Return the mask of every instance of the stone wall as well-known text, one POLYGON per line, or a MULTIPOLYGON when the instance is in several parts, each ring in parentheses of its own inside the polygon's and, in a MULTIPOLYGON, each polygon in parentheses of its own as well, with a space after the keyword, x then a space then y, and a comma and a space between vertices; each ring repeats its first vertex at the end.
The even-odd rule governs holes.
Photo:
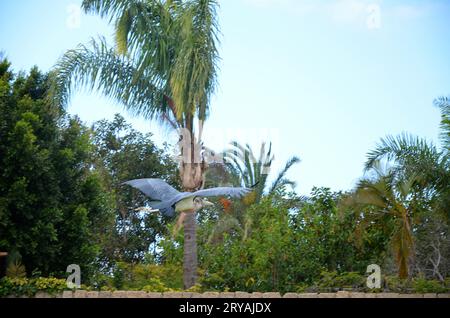
POLYGON ((140 291, 90 291, 79 290, 75 291, 64 291, 62 294, 52 295, 40 292, 36 294, 35 298, 213 298, 234 299, 239 298, 243 299, 260 298, 443 298, 450 299, 450 294, 437 294, 433 293, 419 294, 378 293, 363 293, 342 291, 335 293, 287 293, 283 295, 275 292, 267 293, 228 292, 208 292, 202 293, 180 292, 169 292, 159 293, 140 291))

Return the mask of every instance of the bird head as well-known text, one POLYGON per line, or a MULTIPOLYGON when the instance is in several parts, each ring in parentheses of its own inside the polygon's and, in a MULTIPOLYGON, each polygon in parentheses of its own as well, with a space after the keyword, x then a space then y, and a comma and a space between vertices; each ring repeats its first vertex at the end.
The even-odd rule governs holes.
POLYGON ((178 202, 175 206, 175 210, 178 212, 191 212, 189 211, 195 212, 205 207, 209 206, 213 206, 214 204, 207 200, 200 197, 188 197, 178 202))
POLYGON ((194 208, 196 211, 201 209, 205 207, 212 206, 214 206, 214 204, 206 199, 201 198, 199 197, 195 197, 194 200, 194 208))

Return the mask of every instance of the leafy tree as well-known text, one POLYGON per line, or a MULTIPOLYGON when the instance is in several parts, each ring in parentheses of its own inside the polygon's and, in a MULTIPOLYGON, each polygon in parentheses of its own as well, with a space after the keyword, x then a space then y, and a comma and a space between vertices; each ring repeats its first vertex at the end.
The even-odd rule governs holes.
POLYGON ((80 123, 79 119, 66 115, 63 110, 46 102, 46 94, 48 90, 48 77, 34 68, 27 75, 23 73, 16 75, 10 70, 10 64, 5 60, 1 60, 0 65, 0 163, 2 170, 0 180, 0 250, 17 251, 29 275, 35 271, 47 275, 51 274, 62 275, 69 264, 80 264, 84 278, 87 282, 97 267, 102 243, 111 224, 112 211, 108 203, 109 197, 105 192, 100 178, 91 168, 92 149, 89 130, 80 123))
MULTIPOLYGON (((122 182, 135 178, 142 178, 147 177, 163 179, 176 187, 179 182, 176 164, 169 156, 166 149, 159 149, 151 140, 152 135, 139 133, 128 124, 122 116, 117 113, 112 121, 101 120, 95 123, 92 128, 94 136, 93 141, 96 150, 95 170, 102 174, 104 180, 107 185, 107 191, 115 196, 114 207, 116 211, 115 229, 110 238, 110 242, 106 245, 107 249, 106 259, 111 262, 118 261, 133 263, 143 261, 150 248, 156 246, 158 238, 166 232, 166 221, 157 214, 147 214, 138 209, 146 206, 150 203, 148 198, 132 188, 123 186, 122 182)), ((153 257, 158 258, 154 248, 153 257)))

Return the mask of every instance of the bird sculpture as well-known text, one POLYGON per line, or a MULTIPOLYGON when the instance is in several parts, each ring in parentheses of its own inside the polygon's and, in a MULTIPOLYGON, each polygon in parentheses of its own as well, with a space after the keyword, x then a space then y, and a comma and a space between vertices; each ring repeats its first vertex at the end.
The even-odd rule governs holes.
POLYGON ((208 206, 214 205, 204 197, 228 196, 235 198, 239 198, 245 195, 252 190, 248 188, 238 187, 219 187, 199 190, 194 192, 180 192, 175 189, 164 181, 160 179, 138 179, 129 181, 123 183, 138 189, 154 201, 150 204, 151 208, 143 208, 142 210, 154 212, 155 211, 160 211, 164 216, 169 217, 175 216, 176 212, 186 213, 191 212, 196 212, 202 208, 208 206))

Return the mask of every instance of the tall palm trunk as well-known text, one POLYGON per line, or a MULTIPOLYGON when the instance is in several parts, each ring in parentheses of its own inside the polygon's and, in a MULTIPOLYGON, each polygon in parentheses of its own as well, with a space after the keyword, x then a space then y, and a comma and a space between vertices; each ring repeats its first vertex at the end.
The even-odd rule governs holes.
POLYGON ((414 245, 412 235, 412 231, 409 220, 407 214, 405 209, 401 221, 402 223, 399 232, 398 236, 395 240, 394 246, 396 247, 396 258, 397 258, 399 278, 404 279, 408 278, 409 274, 409 260, 411 255, 415 256, 414 255, 414 245))
MULTIPOLYGON (((188 289, 196 284, 197 280, 197 272, 198 262, 197 251, 196 222, 196 211, 186 211, 184 221, 184 241, 183 264, 183 276, 184 288, 188 289)), ((180 171, 184 190, 190 192, 194 191, 200 188, 202 183, 202 169, 200 164, 182 164, 182 168, 180 171)))
POLYGON ((197 253, 196 228, 196 211, 190 213, 186 213, 184 221, 184 243, 183 266, 183 278, 184 288, 188 289, 196 284, 197 278, 197 268, 198 264, 197 253))
MULTIPOLYGON (((201 148, 193 133, 193 128, 192 121, 188 121, 187 129, 188 133, 183 136, 189 138, 182 145, 181 154, 183 159, 180 166, 180 175, 183 187, 185 191, 192 192, 201 188, 203 184, 203 176, 205 165, 201 157, 201 148), (184 153, 184 151, 188 151, 188 153, 184 153)), ((196 227, 196 211, 186 211, 184 222, 184 241, 183 264, 183 278, 184 288, 188 289, 196 284, 197 280, 197 269, 198 265, 196 227)))

